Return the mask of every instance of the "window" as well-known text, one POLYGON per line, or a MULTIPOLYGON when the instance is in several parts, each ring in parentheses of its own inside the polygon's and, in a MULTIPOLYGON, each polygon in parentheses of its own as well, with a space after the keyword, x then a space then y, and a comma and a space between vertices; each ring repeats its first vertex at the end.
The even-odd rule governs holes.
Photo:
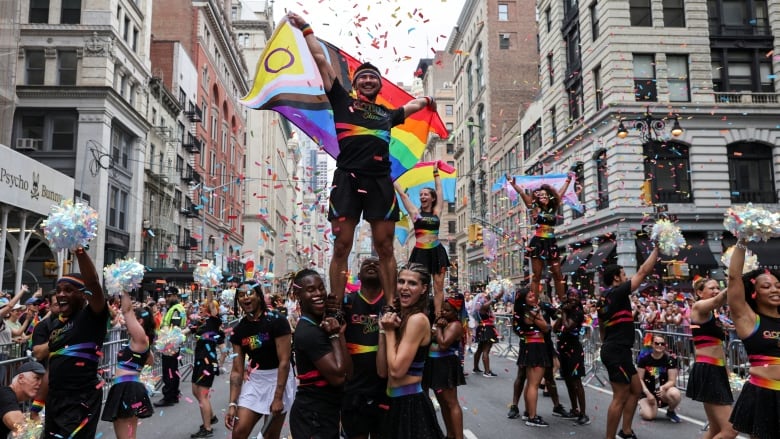
POLYGON ((554 77, 553 58, 553 54, 551 51, 547 56, 547 64, 548 68, 549 84, 552 86, 554 83, 554 77))
POLYGON ((653 54, 633 54, 634 89, 636 101, 657 101, 655 69, 655 62, 653 54))
POLYGON ((772 147, 755 143, 746 142, 733 144, 727 146, 731 200, 734 203, 777 203, 773 172, 773 166, 772 147))
POLYGON ((609 207, 608 171, 607 160, 607 151, 603 149, 597 153, 595 162, 596 162, 597 191, 596 202, 596 207, 598 211, 609 207))
POLYGON ((485 85, 484 70, 484 51, 481 44, 477 48, 476 65, 476 74, 480 90, 484 89, 485 85))
POLYGON ((591 25, 592 39, 593 41, 597 40, 600 34, 599 23, 599 18, 597 14, 597 3, 595 0, 590 6, 591 25))
POLYGON ((133 51, 136 51, 137 49, 138 42, 139 32, 137 28, 133 27, 132 36, 131 47, 133 51))
POLYGON ((81 6, 81 0, 62 0, 61 17, 60 24, 80 24, 81 6))
MULTIPOLYGON (((772 62, 771 58, 764 55, 772 51, 771 46, 765 49, 713 49, 711 53, 713 74, 713 88, 715 92, 735 92, 742 91, 765 92, 774 92, 772 62)), ((727 96, 723 96, 720 100, 731 99, 727 96)))
POLYGON ((570 17, 576 17, 578 10, 578 0, 564 0, 563 4, 564 8, 564 22, 568 21, 570 17))
POLYGON ((32 50, 28 49, 25 50, 26 66, 26 76, 27 74, 26 83, 28 85, 44 85, 45 61, 44 51, 36 49, 32 50))
POLYGON ((74 50, 60 50, 58 53, 58 76, 59 74, 58 83, 60 85, 76 85, 77 60, 76 51, 74 50))
POLYGON ((546 27, 547 32, 550 32, 551 30, 551 10, 549 6, 545 11, 545 15, 546 27))
POLYGON ((581 77, 577 76, 573 82, 567 87, 569 96, 568 106, 570 123, 572 123, 580 119, 584 111, 584 104, 583 87, 581 77))
POLYGON ((448 233, 453 234, 457 233, 456 232, 456 221, 452 220, 448 221, 448 233))
POLYGON ((112 136, 111 155, 114 165, 120 166, 125 169, 128 167, 129 155, 133 141, 132 135, 120 127, 116 125, 112 127, 112 136))
POLYGON ((446 146, 446 153, 449 154, 454 154, 455 152, 455 148, 453 143, 447 143, 446 146))
POLYGON ((655 141, 646 143, 643 147, 646 179, 651 181, 652 186, 651 191, 655 198, 653 201, 657 203, 689 203, 693 201, 691 190, 689 156, 688 147, 682 144, 671 142, 661 142, 655 141))
POLYGON ((684 0, 663 0, 663 7, 664 27, 685 27, 685 17, 684 0))
POLYGON ((445 127, 448 132, 452 132, 452 131, 454 127, 452 122, 446 122, 445 127))
POLYGON ((123 230, 127 230, 126 224, 126 220, 128 205, 128 192, 125 191, 113 186, 109 187, 108 226, 123 230))
POLYGON ((473 66, 471 62, 468 62, 466 73, 468 105, 470 105, 473 101, 473 89, 474 83, 473 66))
POLYGON ((566 57, 567 65, 566 76, 570 78, 574 75, 577 76, 582 64, 581 59, 579 30, 578 25, 574 25, 564 34, 564 38, 566 49, 566 57))
POLYGON ((29 19, 29 23, 48 23, 49 17, 49 0, 30 0, 29 19))
POLYGON ((630 16, 630 20, 631 26, 638 26, 651 27, 652 23, 651 0, 629 0, 630 16))
POLYGON ((510 47, 510 34, 508 33, 502 33, 500 34, 499 35, 499 49, 509 49, 510 47))
POLYGON ((51 150, 56 151, 72 151, 75 149, 76 131, 77 121, 75 115, 53 115, 55 116, 50 116, 52 129, 51 150))
POLYGON ((453 105, 451 104, 446 104, 445 107, 445 115, 448 116, 452 116, 453 114, 453 105))
POLYGON ((542 137, 541 120, 537 120, 523 135, 524 157, 525 159, 529 159, 531 155, 532 155, 541 148, 542 142, 542 137))
POLYGON ((129 34, 131 25, 131 21, 129 17, 125 17, 124 21, 123 36, 123 40, 126 42, 130 41, 129 40, 129 34))
POLYGON ((584 172, 584 167, 582 162, 579 162, 575 170, 575 179, 570 183, 574 185, 575 194, 577 194, 580 210, 574 209, 573 207, 572 212, 573 218, 579 218, 585 215, 585 194, 584 187, 585 183, 584 172))
POLYGON ((728 36, 771 36, 768 18, 767 0, 754 0, 750 2, 742 0, 707 0, 708 16, 711 35, 728 36))
POLYGON ((447 209, 447 213, 455 213, 456 211, 456 203, 454 202, 448 202, 447 209))
POLYGON ((669 100, 673 102, 686 102, 690 101, 690 91, 688 79, 688 55, 667 55, 668 76, 669 96, 669 100))
POLYGON ((498 6, 498 21, 508 21, 509 17, 508 18, 509 12, 509 8, 508 4, 503 3, 499 3, 498 6))
POLYGON ((557 142, 557 133, 556 120, 557 114, 555 106, 554 106, 549 110, 550 112, 549 118, 550 117, 551 136, 553 144, 557 142))
POLYGON ((595 98, 595 110, 598 111, 603 107, 603 94, 601 72, 601 67, 599 66, 593 70, 593 85, 595 92, 594 94, 595 98))

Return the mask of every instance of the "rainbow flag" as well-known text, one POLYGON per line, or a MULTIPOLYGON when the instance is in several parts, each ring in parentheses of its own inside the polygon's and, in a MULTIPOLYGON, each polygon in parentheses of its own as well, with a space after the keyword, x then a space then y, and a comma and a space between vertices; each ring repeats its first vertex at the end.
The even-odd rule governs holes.
MULTIPOLYGON (((291 25, 285 16, 279 23, 258 62, 253 84, 251 90, 240 102, 249 108, 274 110, 281 114, 315 141, 332 157, 337 158, 339 150, 335 129, 332 109, 324 92, 323 83, 317 67, 300 30, 291 25)), ((420 159, 425 149, 430 131, 445 139, 448 134, 438 113, 426 108, 406 118, 405 123, 392 129, 390 147, 391 176, 394 180, 413 167, 420 159)), ((351 74, 362 62, 323 40, 319 40, 338 77, 340 83, 349 90, 351 86, 351 74)), ((383 87, 375 102, 391 109, 403 106, 413 97, 395 84, 383 78, 383 87)))
POLYGON ((403 213, 400 218, 395 224, 395 236, 401 246, 405 245, 410 235, 411 222, 408 214, 403 213))
MULTIPOLYGON (((433 172, 436 166, 437 162, 419 162, 396 180, 400 187, 405 190, 411 201, 419 208, 419 197, 420 191, 424 188, 435 188, 433 172)), ((451 202, 455 202, 457 172, 455 168, 445 163, 439 162, 439 172, 443 194, 438 194, 444 201, 451 202)), ((403 213, 408 213, 402 203, 398 203, 403 213)))

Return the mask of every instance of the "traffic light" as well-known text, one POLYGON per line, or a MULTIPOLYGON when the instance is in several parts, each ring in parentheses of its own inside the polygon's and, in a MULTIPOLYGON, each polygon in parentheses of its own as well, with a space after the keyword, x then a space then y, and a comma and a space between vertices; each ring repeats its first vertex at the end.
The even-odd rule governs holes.
POLYGON ((483 228, 482 226, 477 224, 478 225, 475 225, 476 232, 475 233, 475 241, 479 243, 481 243, 483 240, 482 232, 483 228))
POLYGON ((468 243, 472 243, 476 241, 476 224, 469 224, 468 227, 468 243))

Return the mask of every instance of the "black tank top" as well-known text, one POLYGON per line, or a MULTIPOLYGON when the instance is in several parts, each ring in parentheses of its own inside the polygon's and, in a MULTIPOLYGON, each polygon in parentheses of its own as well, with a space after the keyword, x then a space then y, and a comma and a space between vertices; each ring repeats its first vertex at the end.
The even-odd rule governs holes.
POLYGON ((438 232, 440 228, 440 218, 432 213, 430 212, 424 212, 420 211, 418 218, 414 222, 414 226, 415 230, 425 230, 434 231, 438 232))
POLYGON ((129 344, 125 344, 117 354, 117 367, 124 370, 133 371, 141 371, 146 363, 150 353, 150 349, 147 348, 145 352, 139 353, 132 351, 129 344))
POLYGON ((774 318, 764 315, 756 314, 756 323, 753 332, 747 337, 743 339, 744 348, 748 355, 751 366, 780 365, 780 318, 774 318))
POLYGON ((428 356, 429 344, 424 346, 419 346, 414 357, 412 362, 408 370, 407 375, 412 376, 422 376, 425 364, 425 360, 428 356))
POLYGON ((539 210, 536 216, 535 221, 536 224, 539 225, 556 226, 557 216, 555 210, 551 209, 545 210, 539 206, 539 210))
POLYGON ((710 314, 710 318, 705 322, 700 324, 692 321, 691 324, 692 337, 694 345, 696 349, 712 346, 722 345, 726 335, 721 323, 719 319, 715 318, 713 314, 710 314))

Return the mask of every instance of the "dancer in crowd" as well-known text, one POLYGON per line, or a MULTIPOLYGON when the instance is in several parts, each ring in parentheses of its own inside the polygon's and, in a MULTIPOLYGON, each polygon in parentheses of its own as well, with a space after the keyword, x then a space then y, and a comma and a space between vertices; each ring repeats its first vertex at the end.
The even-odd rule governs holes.
POLYGON ((498 341, 498 333, 495 327, 495 317, 492 306, 501 299, 505 291, 501 290, 493 298, 489 293, 485 292, 480 293, 474 300, 473 313, 477 325, 475 335, 475 340, 477 344, 477 349, 474 355, 474 362, 473 373, 483 373, 483 376, 488 378, 498 376, 492 370, 490 366, 490 353, 493 344, 498 341), (484 367, 484 372, 479 369, 479 362, 481 359, 484 367))
POLYGON ((431 401, 423 391, 421 382, 430 343, 432 337, 431 324, 427 316, 431 278, 426 268, 420 264, 412 263, 401 268, 397 277, 397 306, 399 313, 391 312, 383 314, 380 320, 381 327, 377 360, 378 375, 387 377, 388 381, 387 393, 391 400, 384 436, 389 439, 444 439, 431 401))
POLYGON ((118 351, 116 358, 117 364, 112 385, 109 392, 101 419, 113 423, 115 433, 118 439, 133 439, 137 437, 138 419, 151 417, 154 411, 145 386, 140 380, 140 373, 144 366, 153 364, 154 357, 150 349, 155 337, 155 327, 152 314, 146 309, 133 309, 132 300, 128 292, 122 291, 120 310, 123 316, 129 337, 129 342, 118 351))
POLYGON ((42 378, 46 372, 45 368, 39 363, 35 361, 30 361, 21 365, 9 386, 0 387, 0 420, 0 438, 8 438, 10 433, 14 433, 12 437, 17 437, 17 433, 21 433, 23 428, 26 424, 25 416, 21 409, 21 404, 33 400, 41 387, 42 378))
POLYGON ((441 315, 435 322, 432 332, 433 337, 423 375, 423 385, 426 391, 432 388, 440 406, 446 429, 447 438, 463 439, 463 414, 458 398, 457 387, 466 384, 459 356, 459 352, 462 348, 463 327, 460 316, 464 303, 464 297, 460 293, 445 299, 442 308, 441 315))
MULTIPOLYGON (((163 388, 162 389, 163 398, 153 404, 158 407, 171 406, 179 402, 180 392, 180 375, 178 370, 179 362, 179 350, 169 355, 161 354, 163 388)), ((179 290, 175 287, 169 287, 166 293, 167 310, 160 326, 162 328, 168 328, 176 326, 182 329, 186 328, 187 324, 187 314, 184 307, 179 301, 179 290)))
POLYGON ((566 385, 572 407, 571 413, 578 425, 587 425, 591 422, 589 417, 586 413, 586 401, 582 378, 585 374, 585 360, 583 348, 580 338, 581 329, 584 322, 584 312, 578 289, 570 288, 567 301, 561 304, 561 313, 553 328, 558 335, 557 349, 560 363, 560 373, 566 385))
POLYGON ((327 292, 320 276, 315 270, 305 269, 297 272, 292 281, 292 290, 300 303, 301 317, 294 334, 293 341, 299 384, 290 413, 290 431, 293 438, 310 438, 335 439, 339 438, 339 415, 342 403, 343 386, 352 369, 351 357, 348 352, 344 335, 346 325, 341 324, 334 317, 324 317, 327 292))
MULTIPOLYGON (((102 398, 102 389, 99 385, 98 368, 102 346, 106 337, 109 314, 101 283, 92 260, 83 248, 78 248, 75 253, 81 273, 66 274, 56 282, 56 296, 60 309, 59 318, 54 322, 49 340, 48 392, 46 396, 45 437, 94 438, 100 417, 102 398)), ((34 409, 40 409, 39 404, 34 404, 34 409)))
POLYGON ((733 252, 728 270, 727 300, 737 335, 742 341, 750 363, 750 378, 744 385, 730 416, 730 421, 736 430, 750 435, 758 439, 780 439, 780 356, 780 299, 780 272, 773 270, 755 270, 742 275, 745 256, 746 242, 739 240, 733 252))
POLYGON ((225 335, 221 328, 222 324, 219 314, 218 304, 213 298, 213 288, 206 288, 206 300, 199 307, 199 319, 191 321, 185 333, 194 333, 196 340, 194 352, 194 362, 192 374, 192 393, 198 403, 203 423, 197 432, 191 435, 191 438, 213 437, 212 424, 217 423, 217 417, 213 412, 210 400, 210 392, 215 376, 219 375, 218 345, 224 343, 225 335))
POLYGON ((346 295, 343 308, 347 327, 345 332, 346 344, 351 356, 353 365, 353 374, 346 382, 341 414, 342 431, 348 439, 381 438, 389 403, 386 393, 387 380, 377 374, 376 360, 379 341, 379 325, 378 318, 385 304, 385 296, 381 288, 380 268, 378 258, 370 256, 362 260, 359 271, 360 290, 346 295))
POLYGON ((395 286, 396 266, 393 250, 395 223, 399 218, 399 212, 390 175, 389 145, 391 128, 404 122, 406 117, 429 106, 435 110, 433 98, 427 97, 413 99, 402 107, 392 110, 376 103, 376 99, 382 87, 382 80, 379 70, 368 62, 358 67, 353 74, 352 88, 358 96, 353 98, 340 82, 321 45, 314 35, 311 26, 298 14, 288 13, 289 22, 301 30, 322 77, 323 86, 332 107, 340 151, 337 161, 330 198, 329 218, 335 238, 333 255, 329 268, 330 290, 340 304, 343 297, 347 279, 348 257, 352 247, 354 231, 361 216, 371 225, 373 243, 380 260, 383 291, 391 305, 395 286))
POLYGON ((690 371, 685 396, 703 403, 709 426, 702 439, 734 439, 738 434, 728 420, 730 415, 733 398, 726 367, 726 359, 723 345, 726 335, 721 320, 715 316, 714 312, 726 303, 726 289, 721 291, 716 280, 708 278, 702 278, 693 283, 696 300, 691 309, 691 329, 695 352, 695 362, 690 371))
POLYGON ((680 403, 683 395, 676 386, 676 380, 679 373, 677 357, 668 352, 666 339, 662 336, 656 334, 652 339, 652 350, 646 353, 640 353, 637 363, 637 373, 642 384, 643 396, 638 402, 640 416, 643 420, 650 421, 655 419, 659 408, 667 407, 666 417, 673 423, 680 423, 680 419, 675 410, 680 403))
POLYGON ((527 208, 532 209, 535 223, 534 237, 530 240, 528 255, 531 259, 532 275, 530 287, 537 295, 541 294, 540 284, 543 269, 546 263, 553 277, 556 294, 559 300, 563 300, 565 293, 565 282, 562 275, 560 265, 560 256, 554 231, 557 220, 558 211, 563 196, 572 180, 574 173, 570 172, 561 188, 557 191, 547 184, 543 185, 529 194, 517 185, 514 178, 506 175, 507 179, 515 191, 519 194, 527 208))
POLYGON ((434 316, 439 315, 444 297, 444 275, 450 264, 446 250, 438 238, 441 223, 440 216, 443 203, 438 202, 443 193, 441 179, 439 175, 439 161, 437 161, 433 173, 435 188, 423 188, 420 192, 420 205, 419 210, 414 204, 398 183, 394 183, 394 187, 413 222, 416 240, 415 244, 408 261, 419 263, 428 269, 433 279, 434 316))
POLYGON ((638 400, 642 393, 642 386, 635 368, 631 349, 634 341, 634 326, 629 295, 637 289, 647 276, 651 274, 658 259, 658 250, 656 246, 631 278, 627 279, 624 269, 620 265, 612 264, 606 266, 603 272, 603 282, 608 288, 600 295, 598 305, 598 316, 602 342, 600 354, 601 360, 608 372, 613 394, 607 415, 606 439, 613 439, 617 436, 622 439, 637 439, 631 427, 638 400), (618 426, 622 416, 622 428, 618 432, 618 426))
POLYGON ((232 439, 247 439, 262 416, 266 416, 261 437, 267 439, 279 439, 285 416, 291 408, 295 392, 295 379, 290 370, 291 366, 292 335, 290 326, 285 316, 267 307, 260 285, 254 282, 244 282, 236 291, 236 300, 244 314, 230 337, 234 355, 232 369, 230 375, 230 402, 225 413, 225 425, 232 433, 232 439), (248 357, 248 368, 244 366, 248 357))
POLYGON ((517 362, 518 372, 513 397, 513 401, 508 417, 517 418, 517 404, 519 400, 521 383, 526 382, 523 391, 525 406, 525 412, 524 416, 526 425, 537 427, 549 427, 548 423, 537 413, 538 391, 545 369, 551 366, 552 361, 545 343, 544 334, 550 330, 547 322, 542 315, 536 293, 531 289, 524 287, 518 291, 515 303, 517 317, 518 331, 521 339, 517 362))

